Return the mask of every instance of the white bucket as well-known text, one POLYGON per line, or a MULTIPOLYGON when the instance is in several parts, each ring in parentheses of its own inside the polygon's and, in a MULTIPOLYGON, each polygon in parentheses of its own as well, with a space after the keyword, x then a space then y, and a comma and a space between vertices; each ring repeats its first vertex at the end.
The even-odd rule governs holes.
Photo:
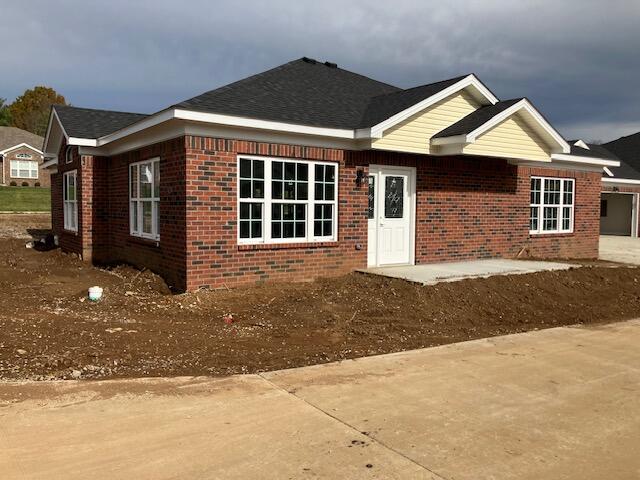
POLYGON ((98 301, 101 299, 103 292, 103 288, 96 286, 89 288, 88 293, 89 299, 93 301, 98 301))

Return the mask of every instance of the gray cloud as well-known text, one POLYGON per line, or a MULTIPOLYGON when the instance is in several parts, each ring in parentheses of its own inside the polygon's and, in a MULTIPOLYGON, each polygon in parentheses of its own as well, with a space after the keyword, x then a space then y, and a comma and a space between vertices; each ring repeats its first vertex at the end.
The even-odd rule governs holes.
POLYGON ((148 112, 303 55, 337 62, 341 67, 405 87, 426 83, 475 71, 501 98, 528 96, 566 136, 605 140, 640 130, 640 63, 636 54, 640 39, 640 1, 622 0, 605 2, 588 0, 542 1, 455 1, 445 2, 398 0, 393 2, 349 1, 219 1, 193 0, 188 2, 150 1, 1 1, 2 24, 18 26, 15 35, 6 36, 0 47, 3 74, 0 83, 0 97, 12 98, 36 84, 52 85, 74 105, 148 112))

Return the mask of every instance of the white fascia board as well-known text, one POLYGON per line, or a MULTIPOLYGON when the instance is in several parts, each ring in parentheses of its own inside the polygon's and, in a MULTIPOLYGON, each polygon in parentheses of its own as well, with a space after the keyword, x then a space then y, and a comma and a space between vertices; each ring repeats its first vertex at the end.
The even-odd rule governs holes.
POLYGON ((83 146, 93 146, 93 147, 97 146, 97 144, 98 140, 94 139, 81 138, 75 137, 68 137, 67 143, 68 145, 83 146))
POLYGON ((351 129, 339 129, 309 126, 279 122, 262 120, 233 116, 176 109, 174 118, 178 119, 236 127, 240 127, 263 130, 281 131, 283 132, 326 137, 350 139, 355 139, 356 135, 355 131, 351 129))
POLYGON ((552 160, 575 163, 593 165, 605 167, 620 167, 620 162, 615 160, 611 160, 599 158, 589 157, 583 157, 574 155, 558 154, 552 154, 551 156, 552 160))
POLYGON ((498 99, 479 81, 475 75, 471 74, 453 85, 394 115, 371 128, 371 138, 381 138, 383 132, 413 115, 459 91, 470 86, 475 88, 492 104, 498 103, 498 99))
POLYGON ((2 155, 9 152, 19 148, 25 147, 29 148, 34 151, 43 156, 43 152, 36 148, 26 143, 21 143, 8 148, 4 150, 0 151, 0 155, 2 155))
POLYGON ((603 176, 602 181, 602 182, 610 184, 617 184, 636 185, 640 185, 640 180, 630 179, 603 178, 603 176))
POLYGON ((98 139, 97 145, 85 145, 89 146, 102 146, 125 137, 173 119, 205 123, 225 126, 274 131, 333 138, 356 139, 355 131, 350 129, 336 129, 301 125, 279 122, 260 120, 234 116, 199 112, 180 109, 168 109, 146 118, 123 129, 98 139))
POLYGON ((609 176, 607 177, 613 177, 614 175, 608 167, 603 167, 604 172, 609 176))
POLYGON ((476 138, 508 118, 522 109, 526 110, 553 139, 561 146, 563 153, 570 153, 570 146, 563 138, 526 99, 523 99, 492 118, 487 122, 468 134, 467 139, 469 143, 475 142, 476 138))
POLYGON ((578 141, 574 142, 574 146, 577 146, 585 149, 590 150, 590 147, 582 140, 576 140, 578 141))
POLYGON ((89 146, 102 146, 125 137, 149 128, 174 118, 174 109, 168 109, 152 115, 130 125, 129 126, 117 131, 99 138, 96 145, 86 145, 89 146))

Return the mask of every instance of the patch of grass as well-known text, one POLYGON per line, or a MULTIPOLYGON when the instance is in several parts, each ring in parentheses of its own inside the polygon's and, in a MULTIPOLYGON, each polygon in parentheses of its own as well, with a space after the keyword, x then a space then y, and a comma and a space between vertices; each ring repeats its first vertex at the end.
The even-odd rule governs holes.
POLYGON ((0 211, 19 211, 48 212, 51 208, 50 188, 36 187, 9 187, 0 187, 0 211))

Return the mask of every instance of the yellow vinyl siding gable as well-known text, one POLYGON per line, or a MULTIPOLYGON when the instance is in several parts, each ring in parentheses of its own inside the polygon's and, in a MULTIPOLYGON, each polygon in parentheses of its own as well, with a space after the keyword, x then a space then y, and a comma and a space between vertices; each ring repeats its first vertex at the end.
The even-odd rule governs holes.
POLYGON ((464 147, 463 152, 464 154, 512 158, 539 161, 551 161, 551 147, 543 141, 540 137, 523 119, 520 115, 516 113, 477 138, 475 142, 464 147))
POLYGON ((436 133, 448 127, 477 109, 479 105, 466 90, 462 90, 410 117, 384 132, 382 138, 372 140, 371 148, 396 151, 426 154, 430 153, 430 139, 436 133))

